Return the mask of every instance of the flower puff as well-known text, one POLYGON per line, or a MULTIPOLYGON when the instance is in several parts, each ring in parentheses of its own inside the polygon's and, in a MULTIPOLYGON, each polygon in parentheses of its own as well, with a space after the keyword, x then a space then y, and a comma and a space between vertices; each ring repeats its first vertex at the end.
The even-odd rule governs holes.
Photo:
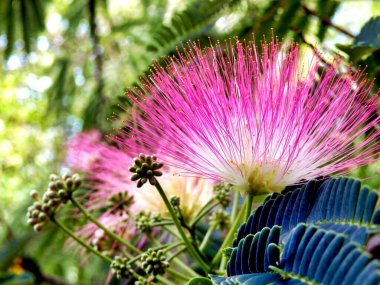
POLYGON ((202 49, 193 42, 175 57, 167 58, 167 66, 155 65, 150 76, 144 79, 141 87, 126 93, 143 115, 137 124, 126 121, 131 140, 125 142, 129 147, 136 141, 148 148, 160 148, 163 162, 181 170, 184 174, 228 182, 243 193, 256 194, 281 191, 285 186, 322 176, 347 173, 352 168, 378 160, 380 147, 377 140, 380 132, 376 125, 380 122, 376 112, 379 101, 378 95, 369 96, 371 85, 360 72, 338 73, 338 59, 319 74, 320 61, 316 55, 309 59, 300 57, 299 46, 294 44, 282 49, 274 39, 270 44, 263 43, 259 48, 254 42, 219 45, 202 49))
MULTIPOLYGON (((118 242, 114 240, 109 236, 101 229, 92 223, 88 223, 81 227, 75 234, 79 237, 85 240, 90 244, 97 250, 105 254, 110 256, 122 248, 122 245, 118 244, 118 242)), ((124 240, 131 240, 137 233, 136 229, 133 223, 130 219, 126 214, 121 215, 105 213, 97 219, 98 221, 111 231, 122 238, 124 240)), ((70 245, 76 245, 75 241, 69 240, 70 245)), ((142 245, 138 245, 139 248, 142 248, 142 245)))

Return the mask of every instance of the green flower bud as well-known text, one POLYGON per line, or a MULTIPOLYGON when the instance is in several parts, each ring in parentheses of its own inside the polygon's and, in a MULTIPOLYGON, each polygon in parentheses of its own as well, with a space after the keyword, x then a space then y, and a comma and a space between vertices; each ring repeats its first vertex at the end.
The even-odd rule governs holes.
POLYGON ((214 186, 213 191, 216 199, 220 204, 223 208, 227 208, 229 205, 231 200, 230 193, 231 185, 223 182, 214 186))
POLYGON ((116 256, 110 265, 111 269, 118 279, 122 279, 131 277, 133 274, 133 270, 130 264, 128 264, 128 259, 124 257, 116 256))
POLYGON ((170 200, 171 205, 174 207, 179 207, 180 205, 180 197, 176 196, 171 196, 169 200, 170 200))
POLYGON ((66 184, 66 187, 68 191, 70 191, 75 190, 73 186, 74 186, 74 181, 70 178, 69 178, 65 180, 66 184))
POLYGON ((48 186, 48 188, 52 191, 57 191, 58 190, 57 183, 55 182, 50 182, 48 186))
POLYGON ((36 224, 38 222, 37 219, 31 218, 30 217, 27 221, 28 224, 32 226, 36 224))
POLYGON ((67 173, 63 175, 62 178, 63 180, 67 180, 67 179, 71 178, 70 174, 68 173, 67 173))
POLYGON ((49 199, 57 198, 58 197, 57 193, 49 190, 50 191, 48 191, 45 193, 46 197, 51 198, 49 199))
POLYGON ((222 230, 227 229, 230 223, 230 217, 228 213, 222 210, 217 210, 211 215, 210 219, 210 223, 216 225, 216 229, 222 230))
POLYGON ((66 193, 68 192, 62 189, 61 188, 58 192, 58 196, 63 199, 67 199, 69 195, 70 194, 66 193))
POLYGON ((34 231, 36 232, 40 232, 42 230, 43 226, 43 224, 41 223, 37 223, 39 224, 35 224, 33 227, 34 231))
POLYGON ((166 257, 164 251, 160 250, 156 251, 152 249, 148 249, 148 251, 141 255, 141 264, 142 268, 148 275, 152 274, 154 276, 159 275, 163 275, 168 267, 169 267, 169 263, 167 262, 166 257))
POLYGON ((142 187, 148 180, 151 185, 156 185, 156 176, 160 176, 163 174, 157 170, 163 166, 162 162, 161 164, 156 162, 157 158, 154 156, 148 156, 144 154, 140 154, 138 158, 134 158, 134 165, 129 168, 129 172, 135 173, 129 178, 133 181, 137 181, 137 188, 142 187))
POLYGON ((55 174, 50 174, 49 179, 52 181, 56 181, 58 179, 60 179, 58 178, 60 177, 55 174))
POLYGON ((39 199, 39 194, 37 190, 31 190, 30 195, 32 199, 37 200, 39 199))
POLYGON ((151 222, 152 224, 151 218, 151 214, 149 213, 141 212, 135 217, 136 227, 136 228, 140 230, 142 233, 149 234, 151 233, 152 229, 151 222))

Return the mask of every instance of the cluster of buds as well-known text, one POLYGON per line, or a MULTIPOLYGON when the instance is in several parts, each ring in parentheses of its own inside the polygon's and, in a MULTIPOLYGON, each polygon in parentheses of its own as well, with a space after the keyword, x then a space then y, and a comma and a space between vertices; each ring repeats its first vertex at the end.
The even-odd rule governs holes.
POLYGON ((180 197, 176 196, 171 196, 169 199, 171 206, 172 204, 173 210, 174 210, 176 214, 179 219, 183 219, 182 214, 181 208, 180 205, 180 197))
POLYGON ((163 164, 156 162, 157 158, 155 156, 151 156, 141 153, 138 158, 134 158, 134 162, 133 166, 129 168, 129 172, 135 173, 129 178, 133 181, 137 181, 137 187, 142 187, 148 180, 151 185, 155 185, 157 181, 155 177, 158 176, 162 176, 162 172, 158 171, 158 169, 162 168, 163 164))
POLYGON ((134 285, 149 285, 153 283, 151 282, 149 282, 146 278, 142 277, 139 277, 137 281, 135 281, 134 285))
POLYGON ((169 267, 169 262, 167 262, 165 254, 163 250, 158 250, 148 249, 148 251, 144 253, 141 257, 141 265, 143 270, 149 275, 157 276, 158 275, 163 275, 168 267, 169 267))
POLYGON ((110 266, 113 273, 116 275, 117 279, 125 279, 131 277, 133 274, 133 270, 131 266, 128 262, 128 260, 126 257, 116 256, 115 257, 110 266))
POLYGON ((52 217, 59 207, 61 205, 67 203, 73 192, 78 189, 81 184, 81 180, 77 174, 71 176, 67 174, 62 177, 52 174, 50 177, 50 182, 47 191, 42 195, 42 200, 36 190, 32 190, 30 195, 35 201, 32 206, 29 206, 27 216, 28 220, 28 224, 32 225, 35 231, 41 231, 43 227, 48 221, 49 218, 52 217))
POLYGON ((214 212, 213 213, 210 218, 210 224, 215 226, 216 229, 221 230, 227 229, 230 223, 230 217, 228 213, 222 210, 218 210, 214 212))
POLYGON ((124 192, 120 192, 112 196, 107 200, 106 205, 107 209, 111 209, 111 213, 116 214, 114 213, 121 212, 126 212, 130 206, 134 203, 134 197, 127 192, 125 190, 124 192))
POLYGON ((149 235, 152 231, 152 224, 158 222, 162 221, 162 217, 158 214, 153 214, 149 212, 147 213, 143 211, 139 213, 135 216, 135 218, 136 228, 141 231, 141 232, 149 235))
POLYGON ((222 182, 214 186, 213 190, 215 198, 223 208, 227 208, 230 204, 231 199, 230 194, 231 185, 223 182, 222 182))

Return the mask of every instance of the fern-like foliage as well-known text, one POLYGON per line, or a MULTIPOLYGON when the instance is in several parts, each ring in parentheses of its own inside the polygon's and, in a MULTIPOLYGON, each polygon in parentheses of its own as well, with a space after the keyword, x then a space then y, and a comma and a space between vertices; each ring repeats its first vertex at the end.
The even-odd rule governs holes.
POLYGON ((234 249, 227 267, 228 277, 219 277, 211 276, 213 283, 222 285, 235 284, 255 285, 274 284, 284 285, 291 284, 340 284, 345 285, 358 284, 364 284, 374 285, 380 283, 380 262, 362 250, 357 243, 350 241, 346 236, 333 231, 327 231, 316 226, 303 224, 299 224, 296 228, 292 230, 283 248, 280 260, 280 246, 272 236, 278 236, 278 226, 271 229, 266 228, 254 235, 249 235, 240 241, 238 247, 234 249))
POLYGON ((276 225, 282 227, 282 232, 281 239, 286 239, 289 232, 300 223, 312 224, 328 230, 332 230, 344 234, 351 240, 363 245, 367 241, 369 233, 380 231, 380 210, 375 210, 375 206, 378 199, 378 195, 375 191, 370 190, 366 187, 361 188, 361 183, 357 179, 343 178, 334 179, 329 179, 321 183, 312 180, 300 188, 290 191, 285 194, 272 194, 250 217, 247 222, 240 227, 236 238, 233 244, 235 248, 241 239, 250 234, 254 234, 266 227, 270 228, 276 225))
POLYGON ((274 265, 278 262, 280 253, 279 248, 274 244, 279 244, 280 228, 276 226, 270 229, 266 227, 261 231, 253 235, 248 235, 240 241, 237 247, 232 250, 231 256, 227 266, 227 274, 230 276, 238 275, 248 273, 259 273, 268 271, 270 265, 274 265))
POLYGON ((45 27, 44 21, 45 19, 45 7, 48 1, 36 0, 2 0, 0 3, 0 34, 5 34, 7 38, 7 43, 5 51, 5 58, 8 59, 14 47, 18 35, 22 35, 22 39, 24 44, 24 48, 27 54, 31 51, 32 41, 36 39, 39 33, 43 31, 45 27))
POLYGON ((230 9, 241 2, 241 0, 228 0, 212 1, 206 0, 208 1, 192 1, 185 10, 174 14, 170 25, 166 25, 164 24, 155 28, 153 40, 148 49, 157 53, 156 57, 168 54, 172 51, 182 42, 191 39, 199 38, 202 34, 207 34, 213 26, 225 9, 230 9))

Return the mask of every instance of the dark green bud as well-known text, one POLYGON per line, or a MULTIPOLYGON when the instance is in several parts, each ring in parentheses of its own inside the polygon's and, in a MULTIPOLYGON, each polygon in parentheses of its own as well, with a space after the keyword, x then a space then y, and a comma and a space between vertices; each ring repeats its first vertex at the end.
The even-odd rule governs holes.
POLYGON ((136 180, 140 179, 140 175, 136 173, 134 174, 129 178, 133 181, 138 181, 136 180))
POLYGON ((231 185, 223 182, 218 184, 213 188, 214 195, 216 199, 223 208, 227 208, 229 205, 231 200, 230 193, 231 185))
POLYGON ((50 199, 58 197, 56 192, 50 191, 50 190, 45 193, 46 197, 50 198, 50 199))
POLYGON ((168 267, 169 267, 169 263, 167 262, 166 257, 164 251, 160 250, 156 251, 152 249, 148 249, 148 251, 141 255, 141 261, 142 269, 149 275, 157 276, 158 275, 163 275, 168 267))
POLYGON ((170 200, 170 202, 173 207, 177 207, 180 206, 180 197, 176 196, 171 196, 169 200, 170 200))
POLYGON ((47 215, 45 213, 41 212, 40 212, 38 216, 38 218, 40 221, 44 221, 47 220, 47 215))
POLYGON ((62 178, 63 180, 67 180, 67 179, 71 178, 70 174, 67 173, 63 175, 62 178))
POLYGON ((149 234, 151 233, 152 229, 151 222, 152 224, 151 215, 150 213, 140 212, 135 218, 136 228, 142 232, 142 233, 149 234))
POLYGON ((74 184, 73 180, 70 178, 69 178, 65 180, 66 184, 66 187, 68 191, 70 191, 74 190, 73 188, 74 184))
POLYGON ((40 232, 42 230, 43 226, 43 224, 39 223, 37 225, 36 223, 33 227, 33 228, 35 232, 40 232))
POLYGON ((50 174, 49 179, 52 181, 56 181, 58 179, 60 179, 58 178, 60 177, 55 174, 50 174))
POLYGON ((155 178, 157 176, 161 176, 163 173, 157 170, 163 166, 162 162, 161 164, 156 162, 157 157, 143 154, 140 154, 138 158, 134 158, 134 163, 129 169, 130 172, 135 173, 131 177, 131 181, 137 181, 137 187, 141 187, 148 182, 152 185, 156 185, 157 181, 155 178))
POLYGON ((38 194, 37 190, 31 190, 30 195, 32 199, 37 200, 39 199, 39 192, 38 194))
POLYGON ((36 224, 38 221, 38 220, 33 218, 29 218, 27 221, 28 224, 32 226, 36 224))
POLYGON ((58 191, 58 196, 63 199, 67 199, 69 195, 68 195, 67 191, 66 191, 62 189, 58 191))
POLYGON ((82 182, 82 180, 80 179, 75 179, 74 182, 74 188, 77 189, 81 186, 82 182))
POLYGON ((124 257, 116 256, 110 265, 111 269, 118 279, 125 279, 131 277, 133 274, 133 270, 130 264, 128 264, 128 259, 124 257))
POLYGON ((47 204, 43 204, 42 206, 42 210, 45 212, 49 212, 51 208, 51 206, 47 204))
POLYGON ((56 182, 57 188, 58 189, 63 189, 64 187, 64 183, 62 181, 58 181, 56 182))
POLYGON ((58 190, 57 183, 55 182, 50 182, 48 186, 48 188, 52 191, 57 191, 58 190))
POLYGON ((230 222, 230 217, 228 213, 222 210, 217 210, 211 215, 210 219, 210 223, 215 225, 216 227, 216 229, 223 230, 227 228, 229 226, 230 222))

